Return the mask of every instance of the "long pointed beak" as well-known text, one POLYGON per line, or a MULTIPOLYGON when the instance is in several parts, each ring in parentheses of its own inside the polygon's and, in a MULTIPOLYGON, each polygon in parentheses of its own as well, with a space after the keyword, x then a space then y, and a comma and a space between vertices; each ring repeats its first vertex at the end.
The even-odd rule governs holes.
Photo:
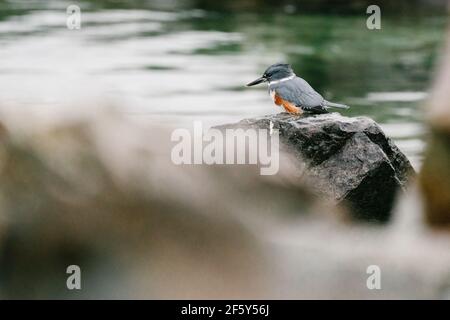
POLYGON ((247 86, 247 87, 256 85, 261 83, 267 81, 264 77, 261 77, 245 85, 247 86))

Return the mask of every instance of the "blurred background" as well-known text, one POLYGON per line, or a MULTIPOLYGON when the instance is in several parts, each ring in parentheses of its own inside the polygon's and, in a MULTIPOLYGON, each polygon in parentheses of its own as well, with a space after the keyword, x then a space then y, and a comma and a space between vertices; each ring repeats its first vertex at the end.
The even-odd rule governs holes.
POLYGON ((377 2, 381 7, 381 30, 367 30, 366 25, 366 9, 371 1, 307 1, 293 0, 273 1, 251 0, 240 1, 178 0, 129 1, 113 0, 80 1, 32 0, 1 0, 0 8, 0 103, 14 105, 20 108, 36 108, 43 114, 53 108, 78 108, 85 100, 92 104, 95 98, 118 106, 123 114, 143 122, 190 126, 193 120, 202 120, 207 125, 226 123, 249 117, 279 112, 268 98, 265 86, 247 89, 243 85, 261 74, 269 64, 282 61, 291 63, 295 71, 328 99, 348 104, 352 107, 345 115, 367 115, 377 121, 408 157, 416 169, 420 166, 424 145, 423 112, 418 106, 426 96, 439 50, 442 46, 447 17, 445 0, 377 2), (82 9, 81 30, 67 30, 66 25, 66 9, 72 3, 82 9))

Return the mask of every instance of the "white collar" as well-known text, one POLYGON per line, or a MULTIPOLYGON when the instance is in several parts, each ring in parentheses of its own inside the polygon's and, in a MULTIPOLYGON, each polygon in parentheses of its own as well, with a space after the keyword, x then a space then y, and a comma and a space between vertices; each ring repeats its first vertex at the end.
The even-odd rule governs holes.
POLYGON ((296 77, 295 73, 294 75, 293 73, 291 76, 277 80, 269 82, 268 83, 269 86, 273 84, 275 84, 287 81, 292 79, 296 77))

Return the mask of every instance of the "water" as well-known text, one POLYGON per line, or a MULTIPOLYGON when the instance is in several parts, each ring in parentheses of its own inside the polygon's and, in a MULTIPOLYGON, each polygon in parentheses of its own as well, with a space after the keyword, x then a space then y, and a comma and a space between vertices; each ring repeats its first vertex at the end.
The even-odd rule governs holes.
POLYGON ((268 65, 282 60, 291 63, 297 74, 303 77, 329 100, 351 105, 351 109, 342 113, 349 116, 366 115, 376 120, 406 154, 416 168, 420 166, 426 133, 421 106, 431 81, 444 35, 446 17, 433 15, 382 17, 382 30, 372 32, 365 27, 366 16, 336 16, 277 13, 223 13, 200 10, 182 1, 138 4, 134 2, 82 2, 82 30, 67 30, 65 8, 72 3, 61 1, 0 1, 0 104, 23 108, 32 108, 42 113, 51 112, 52 108, 76 108, 82 104, 108 103, 117 106, 123 114, 138 121, 189 127, 194 120, 203 120, 206 126, 237 121, 243 118, 279 112, 279 108, 273 106, 265 87, 245 88, 244 84, 259 76, 268 65))

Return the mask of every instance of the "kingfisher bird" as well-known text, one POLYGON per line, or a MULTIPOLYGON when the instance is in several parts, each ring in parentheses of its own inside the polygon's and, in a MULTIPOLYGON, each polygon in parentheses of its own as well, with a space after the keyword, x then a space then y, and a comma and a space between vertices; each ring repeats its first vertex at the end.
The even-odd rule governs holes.
POLYGON ((334 103, 326 100, 317 92, 303 79, 297 76, 289 64, 279 63, 269 66, 261 77, 247 84, 246 86, 253 86, 264 82, 268 82, 268 87, 269 93, 276 105, 281 106, 289 113, 294 114, 300 114, 304 111, 317 114, 324 113, 328 113, 328 109, 332 107, 343 109, 347 109, 350 107, 344 104, 334 103))

